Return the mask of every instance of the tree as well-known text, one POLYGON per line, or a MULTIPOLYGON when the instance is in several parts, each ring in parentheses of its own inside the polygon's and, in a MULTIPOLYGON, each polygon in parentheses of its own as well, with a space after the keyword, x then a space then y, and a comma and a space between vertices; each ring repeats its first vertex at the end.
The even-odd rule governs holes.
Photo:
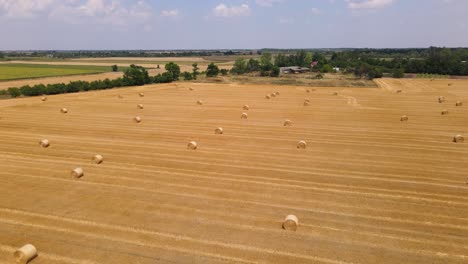
POLYGON ((246 72, 246 61, 242 58, 240 58, 236 60, 232 69, 231 70, 232 73, 235 74, 242 74, 246 72))
POLYGON ((14 98, 19 97, 21 94, 20 90, 18 88, 14 88, 14 87, 12 88, 8 88, 8 90, 7 90, 9 95, 14 98))
POLYGON ((180 73, 180 69, 179 65, 176 64, 172 62, 171 62, 165 65, 165 67, 166 71, 172 74, 174 80, 179 80, 180 73))
POLYGON ((195 80, 197 79, 197 75, 199 75, 199 70, 198 65, 197 63, 193 63, 192 66, 193 67, 192 71, 193 79, 195 80))
POLYGON ((228 75, 229 71, 226 69, 220 69, 220 73, 224 76, 228 75))
POLYGON ((182 75, 184 78, 184 80, 193 80, 195 75, 189 72, 186 71, 182 73, 182 75))
POLYGON ((268 67, 268 71, 271 68, 272 64, 272 54, 270 53, 264 53, 261 55, 260 62, 262 68, 267 69, 268 67))
POLYGON ((150 79, 148 73, 145 68, 131 64, 129 69, 126 70, 123 78, 127 85, 142 85, 150 83, 150 79))
POLYGON ((217 67, 214 63, 210 63, 208 66, 206 73, 206 76, 209 77, 214 77, 218 76, 219 72, 220 71, 218 65, 217 67))
POLYGON ((277 66, 273 66, 271 71, 270 74, 271 77, 278 77, 280 74, 280 68, 277 66))
POLYGON ((158 69, 160 69, 160 65, 158 63, 157 68, 158 69))
POLYGON ((246 66, 246 72, 252 72, 259 71, 260 69, 260 65, 259 61, 251 58, 247 63, 246 66))
POLYGON ((112 65, 111 67, 113 72, 118 72, 118 66, 116 65, 112 65))
POLYGON ((392 77, 395 78, 403 78, 404 76, 404 70, 401 68, 397 68, 399 69, 394 69, 392 73, 392 77))

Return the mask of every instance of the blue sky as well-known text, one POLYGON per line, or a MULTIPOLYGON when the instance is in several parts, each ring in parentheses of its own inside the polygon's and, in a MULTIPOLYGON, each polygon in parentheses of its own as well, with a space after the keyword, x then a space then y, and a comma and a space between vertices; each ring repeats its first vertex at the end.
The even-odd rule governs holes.
POLYGON ((294 48, 331 48, 350 47, 393 48, 437 46, 468 47, 468 0, 250 0, 246 1, 234 0, 92 0, 0 0, 0 34, 2 38, 0 42, 0 50, 37 49, 179 49, 294 48))

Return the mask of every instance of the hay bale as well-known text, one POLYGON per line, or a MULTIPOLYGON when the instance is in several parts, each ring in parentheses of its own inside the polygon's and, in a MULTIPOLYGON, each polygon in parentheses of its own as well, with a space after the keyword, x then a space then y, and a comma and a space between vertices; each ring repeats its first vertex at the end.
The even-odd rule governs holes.
POLYGON ((407 122, 409 118, 407 117, 409 116, 403 115, 400 119, 401 122, 407 122))
POLYGON ((244 105, 243 108, 243 110, 250 110, 250 106, 248 105, 244 105))
POLYGON ((134 118, 134 121, 137 123, 141 123, 142 121, 141 117, 137 116, 134 118))
POLYGON ((119 99, 123 99, 124 97, 123 96, 119 94, 118 97, 119 99))
POLYGON ((276 97, 276 94, 275 93, 271 93, 270 95, 272 98, 276 97))
POLYGON ((452 83, 448 83, 448 86, 452 86, 452 83))
POLYGON ((215 134, 223 134, 224 132, 223 128, 219 127, 215 129, 215 134))
POLYGON ((82 168, 77 168, 73 170, 72 169, 71 176, 74 178, 78 178, 78 179, 84 176, 84 172, 82 168))
POLYGON ((16 263, 20 263, 24 264, 28 263, 36 257, 37 257, 37 251, 36 247, 30 244, 27 244, 22 247, 18 249, 14 252, 14 258, 16 263))
POLYGON ((45 139, 44 139, 39 142, 40 146, 44 148, 48 148, 50 145, 50 144, 49 140, 45 139))
POLYGON ((453 142, 456 143, 463 143, 464 141, 464 137, 461 135, 456 135, 455 137, 454 135, 453 142))
POLYGON ((138 104, 137 107, 139 109, 144 109, 144 108, 143 104, 138 104))
POLYGON ((291 231, 296 231, 299 223, 298 218, 294 215, 288 215, 285 219, 282 226, 284 230, 291 231))
POLYGON ((265 98, 267 99, 271 99, 271 96, 270 95, 266 95, 265 98))
POLYGON ((140 97, 144 97, 145 96, 143 92, 140 92, 139 95, 140 97))
POLYGON ((333 94, 334 96, 338 96, 338 92, 334 92, 333 94))
POLYGON ((441 103, 445 102, 445 97, 444 96, 440 96, 438 99, 438 102, 441 103))
POLYGON ((297 148, 300 149, 306 149, 307 145, 308 144, 304 141, 299 141, 297 144, 297 148))
POLYGON ((402 93, 402 90, 397 90, 396 93, 402 93))
POLYGON ((190 87, 189 88, 190 91, 194 91, 194 88, 190 87))
POLYGON ((242 119, 248 119, 248 114, 246 113, 242 113, 241 118, 242 119))
POLYGON ((306 90, 307 93, 311 93, 311 90, 307 89, 306 90))
POLYGON ((292 121, 288 119, 284 121, 284 126, 288 127, 291 126, 292 126, 292 121))
POLYGON ((441 111, 441 115, 448 115, 449 113, 450 112, 446 109, 445 109, 441 111))
POLYGON ((103 160, 103 156, 98 154, 99 155, 95 155, 92 160, 95 164, 100 164, 102 163, 104 159, 103 160))
POLYGON ((203 101, 199 100, 197 102, 198 105, 203 105, 203 101))
POLYGON ((455 105, 456 106, 458 107, 463 106, 463 102, 459 101, 457 101, 455 105))
POLYGON ((41 96, 41 101, 47 101, 47 97, 43 96, 42 98, 41 96))
POLYGON ((68 109, 66 108, 62 108, 61 111, 61 113, 65 113, 64 114, 68 113, 68 109))
POLYGON ((187 148, 192 150, 196 150, 198 147, 198 146, 197 142, 193 141, 192 141, 188 143, 187 148))
POLYGON ((275 93, 276 96, 279 96, 280 94, 277 90, 275 93))
POLYGON ((310 104, 310 100, 309 99, 305 99, 304 104, 304 106, 309 106, 310 104))

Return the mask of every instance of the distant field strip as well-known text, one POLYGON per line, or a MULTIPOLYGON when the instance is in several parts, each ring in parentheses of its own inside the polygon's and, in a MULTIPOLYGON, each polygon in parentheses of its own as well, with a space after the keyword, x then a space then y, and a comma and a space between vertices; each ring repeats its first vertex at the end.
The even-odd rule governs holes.
POLYGON ((107 72, 111 71, 110 67, 96 66, 91 66, 85 65, 81 66, 75 65, 60 65, 34 64, 0 64, 0 81, 12 80, 27 79, 62 76, 77 75, 91 74, 107 72))

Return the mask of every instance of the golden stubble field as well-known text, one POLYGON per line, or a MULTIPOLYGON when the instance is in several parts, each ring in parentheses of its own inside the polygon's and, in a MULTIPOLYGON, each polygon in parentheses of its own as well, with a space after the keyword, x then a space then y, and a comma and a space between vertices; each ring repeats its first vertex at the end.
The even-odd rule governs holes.
POLYGON ((460 134, 468 136, 468 82, 451 80, 401 80, 383 79, 378 81, 380 88, 319 88, 307 94, 305 87, 202 84, 170 84, 53 96, 43 103, 39 97, 0 101, 0 263, 11 263, 13 251, 28 242, 38 247, 39 256, 31 262, 39 264, 62 263, 416 263, 468 263, 468 143, 452 143, 453 136, 460 134), (289 213, 300 218, 297 232, 282 230, 282 222, 289 213), (73 179, 69 172, 78 167, 84 168, 84 177, 73 179), (92 163, 92 156, 102 154, 105 161, 99 165, 92 163), (187 150, 187 142, 195 140, 198 144, 198 150, 187 150), (296 149, 298 140, 307 140, 307 150, 296 149), (49 139, 51 146, 43 149, 38 144, 41 139, 49 139), (267 100, 264 95, 279 91, 280 96, 267 100), (282 126, 286 118, 294 122, 290 128, 282 126), (218 136, 213 132, 218 127, 224 128, 224 134, 218 136), (465 106, 455 107, 456 100, 465 101, 465 106), (408 122, 399 122, 402 115, 408 115, 408 122), (132 120, 139 115, 143 121, 138 124, 132 120), (446 102, 438 103, 438 96, 445 96, 446 102), (240 119, 242 112, 248 112, 248 119, 240 119), (303 106, 304 99, 310 99, 310 106, 303 106), (246 103, 251 107, 248 111, 241 109, 246 103), (440 115, 443 109, 448 109, 449 115, 440 115), (69 114, 59 113, 64 106, 69 114), (143 104, 145 109, 138 109, 136 104, 143 104))

